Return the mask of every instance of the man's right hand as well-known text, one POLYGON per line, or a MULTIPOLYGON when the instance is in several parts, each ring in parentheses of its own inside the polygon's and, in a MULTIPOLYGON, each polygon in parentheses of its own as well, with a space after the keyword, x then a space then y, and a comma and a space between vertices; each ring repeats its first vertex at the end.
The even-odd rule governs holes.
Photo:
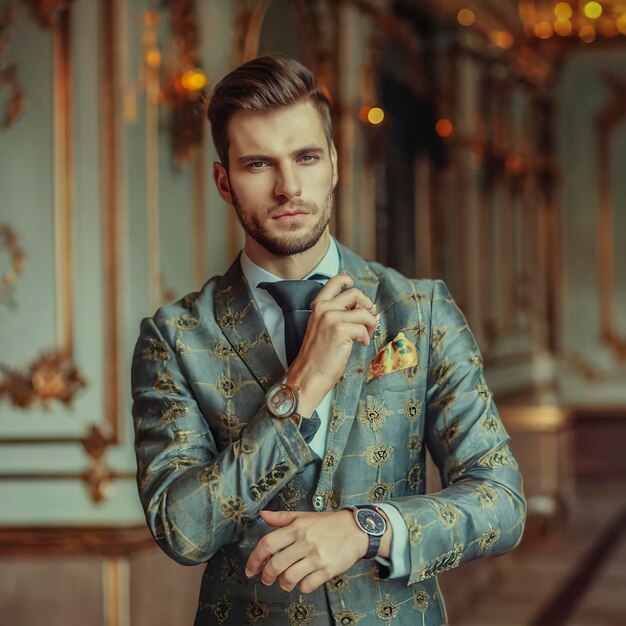
POLYGON ((298 411, 303 415, 308 416, 312 414, 326 394, 340 379, 347 365, 355 340, 368 346, 377 324, 375 305, 366 294, 356 288, 352 288, 353 280, 347 273, 341 273, 329 280, 320 291, 311 306, 312 311, 299 354, 288 369, 287 380, 290 384, 299 388, 299 402, 298 411))

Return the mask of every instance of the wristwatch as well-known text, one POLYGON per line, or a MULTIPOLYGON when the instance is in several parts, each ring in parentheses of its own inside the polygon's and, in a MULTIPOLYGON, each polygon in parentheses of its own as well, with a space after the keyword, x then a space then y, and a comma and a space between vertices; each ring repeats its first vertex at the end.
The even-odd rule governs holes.
POLYGON ((370 505, 353 505, 344 508, 352 510, 354 515, 355 520, 360 529, 368 535, 369 543, 367 552, 363 558, 370 559, 377 555, 380 547, 381 539, 387 529, 387 523, 385 518, 378 512, 376 508, 370 505))
POLYGON ((267 392, 265 400, 267 409, 274 418, 281 419, 292 418, 298 425, 301 417, 297 412, 299 397, 298 388, 289 384, 284 380, 272 386, 267 392))

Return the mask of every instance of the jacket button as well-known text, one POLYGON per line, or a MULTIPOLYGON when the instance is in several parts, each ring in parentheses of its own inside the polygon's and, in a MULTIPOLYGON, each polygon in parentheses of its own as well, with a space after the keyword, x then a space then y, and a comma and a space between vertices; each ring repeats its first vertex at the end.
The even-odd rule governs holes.
POLYGON ((324 508, 324 497, 321 495, 315 495, 313 498, 313 506, 316 511, 322 511, 324 508))

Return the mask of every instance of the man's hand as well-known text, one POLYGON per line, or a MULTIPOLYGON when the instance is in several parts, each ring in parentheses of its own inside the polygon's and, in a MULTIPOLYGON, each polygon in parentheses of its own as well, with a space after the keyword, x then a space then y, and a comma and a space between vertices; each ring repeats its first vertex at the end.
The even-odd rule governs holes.
POLYGON ((319 513, 283 511, 262 511, 261 516, 267 523, 278 528, 261 539, 251 554, 246 565, 246 575, 253 576, 261 573, 261 581, 266 585, 272 585, 278 577, 281 589, 291 592, 297 585, 302 593, 310 593, 324 583, 347 570, 366 554, 368 546, 368 536, 358 528, 351 511, 343 510, 336 512, 325 512, 319 513))
POLYGON ((287 372, 289 383, 300 388, 299 412, 304 415, 311 415, 326 394, 341 378, 348 362, 355 341, 367 346, 375 330, 377 322, 375 305, 366 294, 355 288, 349 288, 354 284, 352 279, 347 273, 341 273, 329 280, 319 292, 311 306, 311 314, 299 353, 287 372))

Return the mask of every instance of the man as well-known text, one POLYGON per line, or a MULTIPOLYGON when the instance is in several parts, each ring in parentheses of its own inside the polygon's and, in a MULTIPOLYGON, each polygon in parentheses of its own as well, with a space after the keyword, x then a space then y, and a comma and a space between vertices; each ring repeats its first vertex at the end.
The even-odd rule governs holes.
POLYGON ((328 104, 308 69, 295 61, 275 56, 253 60, 230 73, 216 86, 208 113, 220 162, 214 165, 215 182, 223 199, 234 207, 246 233, 245 248, 224 276, 213 278, 201 289, 143 321, 132 367, 139 489, 150 530, 164 551, 183 565, 207 562, 195 624, 369 625, 382 623, 440 625, 447 621, 435 575, 461 563, 511 550, 521 538, 526 513, 520 476, 483 375, 481 356, 464 319, 441 281, 410 280, 391 269, 364 260, 332 239, 328 231, 338 170, 328 104), (436 494, 424 494, 426 446, 439 468, 445 488, 436 494))

